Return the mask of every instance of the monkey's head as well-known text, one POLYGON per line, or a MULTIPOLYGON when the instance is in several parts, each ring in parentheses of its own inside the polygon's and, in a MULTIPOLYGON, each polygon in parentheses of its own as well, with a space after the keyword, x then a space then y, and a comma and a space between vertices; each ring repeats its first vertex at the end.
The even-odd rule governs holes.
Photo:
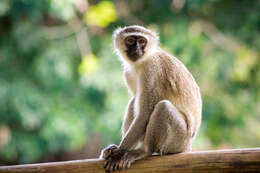
POLYGON ((120 55, 118 56, 122 57, 128 61, 133 62, 141 61, 145 59, 150 54, 155 51, 158 47, 159 39, 158 35, 154 32, 143 27, 142 26, 132 25, 133 26, 129 26, 115 30, 113 35, 114 41, 114 45, 116 52, 120 55))

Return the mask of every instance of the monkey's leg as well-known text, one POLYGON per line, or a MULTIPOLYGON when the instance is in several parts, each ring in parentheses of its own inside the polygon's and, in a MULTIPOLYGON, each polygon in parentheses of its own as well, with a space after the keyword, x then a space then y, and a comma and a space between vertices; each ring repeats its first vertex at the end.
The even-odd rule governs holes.
POLYGON ((155 107, 148 122, 145 135, 144 142, 141 148, 136 150, 131 150, 127 152, 116 167, 120 169, 128 167, 135 161, 141 159, 150 155, 155 152, 162 154, 183 152, 184 151, 189 150, 190 145, 190 141, 187 137, 187 126, 181 115, 177 110, 172 104, 172 103, 166 100, 161 100, 155 107))
POLYGON ((156 105, 148 123, 145 136, 144 145, 147 147, 146 152, 150 153, 154 153, 154 152, 162 154, 175 153, 186 151, 190 149, 190 139, 187 135, 187 125, 185 121, 174 105, 170 101, 166 100, 162 100, 156 105))

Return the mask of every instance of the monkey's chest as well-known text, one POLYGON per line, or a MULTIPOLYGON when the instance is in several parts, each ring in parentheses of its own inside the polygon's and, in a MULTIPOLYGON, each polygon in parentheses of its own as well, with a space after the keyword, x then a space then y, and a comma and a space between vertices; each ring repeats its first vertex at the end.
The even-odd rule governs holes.
POLYGON ((134 72, 130 72, 132 73, 126 73, 125 80, 126 80, 128 89, 129 89, 134 96, 136 96, 137 92, 138 80, 136 76, 138 75, 134 72))

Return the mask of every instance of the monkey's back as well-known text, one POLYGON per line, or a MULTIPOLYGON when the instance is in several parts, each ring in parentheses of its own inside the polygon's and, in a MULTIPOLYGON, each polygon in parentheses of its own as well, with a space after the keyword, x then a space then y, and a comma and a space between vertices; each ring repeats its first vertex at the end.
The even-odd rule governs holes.
POLYGON ((200 90, 195 80, 192 75, 181 61, 175 57, 169 54, 162 50, 158 52, 160 52, 154 59, 156 65, 154 67, 157 72, 157 78, 160 82, 157 83, 157 85, 160 85, 160 92, 164 98, 160 99, 166 99, 172 102, 172 103, 179 111, 183 115, 185 120, 188 121, 187 124, 195 124, 194 127, 189 127, 193 136, 195 135, 198 130, 201 121, 202 105, 200 90))

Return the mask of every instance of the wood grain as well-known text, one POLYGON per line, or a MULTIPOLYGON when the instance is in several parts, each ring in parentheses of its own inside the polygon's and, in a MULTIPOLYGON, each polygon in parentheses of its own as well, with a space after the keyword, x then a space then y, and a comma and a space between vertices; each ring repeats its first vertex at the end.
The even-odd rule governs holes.
MULTIPOLYGON (((243 172, 250 172, 254 173, 258 172, 260 173, 260 148, 249 148, 247 149, 240 149, 224 150, 208 151, 190 152, 164 156, 153 156, 136 162, 128 169, 124 171, 119 171, 117 172, 132 173, 170 173, 168 172, 181 173, 197 172, 200 173, 214 173, 219 172, 223 173, 230 172, 236 173, 243 172)), ((20 165, 10 166, 4 166, 0 167, 0 173, 104 173, 105 171, 103 167, 103 160, 99 159, 88 159, 86 160, 80 160, 61 162, 46 163, 34 164, 20 165)))

